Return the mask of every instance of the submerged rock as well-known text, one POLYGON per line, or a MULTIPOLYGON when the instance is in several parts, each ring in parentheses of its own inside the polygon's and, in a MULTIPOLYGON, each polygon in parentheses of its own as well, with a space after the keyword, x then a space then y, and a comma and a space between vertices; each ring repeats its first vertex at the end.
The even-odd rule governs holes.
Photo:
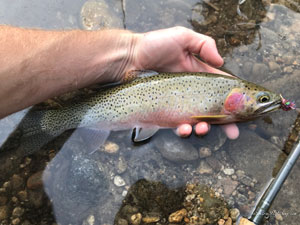
POLYGON ((181 162, 197 160, 199 156, 198 157, 198 152, 196 148, 187 140, 182 139, 176 136, 175 134, 173 135, 170 133, 165 133, 164 135, 160 136, 154 140, 155 144, 155 145, 162 155, 165 158, 171 161, 177 162, 181 162))

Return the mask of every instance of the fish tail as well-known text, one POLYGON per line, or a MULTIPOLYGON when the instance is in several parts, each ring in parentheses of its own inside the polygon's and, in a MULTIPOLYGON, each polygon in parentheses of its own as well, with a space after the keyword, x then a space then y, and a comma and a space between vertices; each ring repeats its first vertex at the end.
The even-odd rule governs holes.
POLYGON ((23 120, 20 125, 20 129, 22 133, 21 142, 20 140, 21 147, 25 154, 25 155, 29 155, 37 151, 42 148, 45 144, 52 140, 62 132, 58 131, 54 132, 50 129, 44 123, 44 119, 48 111, 31 111, 33 112, 29 112, 23 120))

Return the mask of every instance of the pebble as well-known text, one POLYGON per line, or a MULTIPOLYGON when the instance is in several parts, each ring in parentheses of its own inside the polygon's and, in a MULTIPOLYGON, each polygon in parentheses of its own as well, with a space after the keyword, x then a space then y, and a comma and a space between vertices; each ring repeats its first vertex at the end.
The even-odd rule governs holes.
POLYGON ((27 201, 28 197, 28 194, 26 190, 25 190, 18 192, 18 194, 17 195, 21 202, 22 201, 25 202, 23 201, 27 201))
POLYGON ((4 183, 2 187, 6 189, 9 189, 11 187, 11 183, 12 182, 8 181, 4 183))
POLYGON ((182 221, 185 216, 186 218, 187 214, 187 210, 183 208, 183 209, 177 211, 171 214, 170 215, 168 219, 169 222, 172 223, 178 223, 182 221))
POLYGON ((37 189, 42 187, 43 185, 42 177, 43 175, 43 171, 38 171, 40 172, 37 172, 30 176, 27 181, 27 187, 30 189, 37 189))
POLYGON ((11 225, 16 225, 20 223, 21 222, 19 218, 14 218, 16 219, 13 219, 11 223, 13 224, 11 225))
POLYGON ((219 219, 218 221, 218 225, 224 225, 225 224, 225 220, 223 219, 219 219))
POLYGON ((5 196, 0 196, 0 206, 5 205, 7 201, 7 197, 5 196))
POLYGON ((286 66, 288 67, 284 67, 283 72, 286 73, 292 73, 294 70, 292 66, 286 66))
POLYGON ((128 224, 127 220, 126 220, 122 218, 120 218, 119 220, 118 218, 117 225, 128 225, 128 224))
POLYGON ((117 175, 117 176, 114 177, 114 184, 119 187, 125 186, 126 183, 125 182, 123 178, 117 175))
POLYGON ((24 213, 24 209, 20 207, 16 207, 16 209, 15 207, 12 213, 12 216, 16 218, 19 217, 21 217, 24 213))
POLYGON ((8 213, 9 215, 9 211, 7 206, 0 206, 0 221, 7 219, 9 217, 8 213))
POLYGON ((24 182, 23 178, 16 174, 15 174, 11 177, 11 181, 12 187, 14 190, 18 190, 19 189, 23 186, 24 182))
POLYGON ((202 160, 202 162, 201 160, 198 168, 198 172, 201 174, 211 174, 213 173, 213 169, 210 167, 206 161, 202 160))
POLYGON ((272 61, 268 63, 270 71, 276 71, 280 70, 280 68, 279 64, 275 63, 277 62, 272 61))
POLYGON ((142 217, 141 213, 135 213, 137 214, 133 214, 130 218, 130 223, 133 225, 139 225, 141 223, 142 217))
POLYGON ((119 220, 118 218, 117 225, 128 225, 128 224, 127 220, 126 220, 122 218, 120 218, 119 220))
POLYGON ((245 176, 245 172, 241 170, 237 170, 236 173, 236 174, 239 179, 245 176))
POLYGON ((122 157, 119 157, 119 159, 117 163, 117 173, 120 174, 124 173, 125 172, 127 168, 127 164, 126 160, 122 157))
POLYGON ((104 144, 105 145, 101 147, 101 150, 107 153, 112 154, 116 154, 119 150, 119 145, 116 144, 116 143, 109 141, 108 141, 104 144))
POLYGON ((214 157, 209 157, 204 160, 209 164, 209 165, 215 172, 219 172, 222 168, 222 164, 219 160, 214 157))
POLYGON ((232 225, 232 218, 228 218, 225 223, 225 225, 232 225))
POLYGON ((208 157, 212 155, 212 152, 210 148, 206 147, 201 147, 199 150, 199 156, 200 158, 204 158, 208 157))
POLYGON ((237 220, 240 215, 240 213, 239 209, 235 208, 231 209, 230 210, 230 216, 234 223, 236 220, 237 220))
POLYGON ((160 221, 160 217, 158 216, 145 216, 147 217, 143 217, 142 220, 144 223, 155 223, 159 221, 160 221))
POLYGON ((275 214, 275 219, 278 221, 283 221, 283 219, 282 215, 277 212, 275 214))
POLYGON ((87 224, 88 225, 94 225, 95 223, 95 216, 93 215, 89 215, 87 219, 86 218, 87 224))
POLYGON ((223 170, 224 174, 229 176, 233 175, 235 171, 233 170, 235 169, 230 168, 226 168, 223 170))

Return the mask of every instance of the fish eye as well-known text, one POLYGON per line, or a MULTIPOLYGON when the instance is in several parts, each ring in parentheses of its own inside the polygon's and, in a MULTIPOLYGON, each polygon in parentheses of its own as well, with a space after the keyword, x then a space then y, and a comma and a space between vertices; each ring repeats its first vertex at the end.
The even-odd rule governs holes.
POLYGON ((258 97, 258 101, 261 103, 265 103, 269 101, 270 100, 270 96, 266 94, 264 94, 258 97))

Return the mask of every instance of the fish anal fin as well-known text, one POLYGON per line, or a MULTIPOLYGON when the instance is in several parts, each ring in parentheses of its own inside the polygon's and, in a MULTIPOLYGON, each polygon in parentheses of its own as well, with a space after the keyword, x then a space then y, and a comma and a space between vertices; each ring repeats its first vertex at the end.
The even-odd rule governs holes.
POLYGON ((141 142, 146 140, 152 137, 159 129, 159 127, 155 126, 156 127, 145 128, 141 127, 137 127, 135 128, 135 132, 133 134, 132 141, 135 142, 141 142))
POLYGON ((105 130, 93 128, 88 128, 84 127, 86 128, 77 128, 76 132, 81 136, 86 144, 86 149, 89 154, 91 154, 100 149, 100 147, 104 144, 108 137, 110 133, 110 131, 109 130, 105 130))

